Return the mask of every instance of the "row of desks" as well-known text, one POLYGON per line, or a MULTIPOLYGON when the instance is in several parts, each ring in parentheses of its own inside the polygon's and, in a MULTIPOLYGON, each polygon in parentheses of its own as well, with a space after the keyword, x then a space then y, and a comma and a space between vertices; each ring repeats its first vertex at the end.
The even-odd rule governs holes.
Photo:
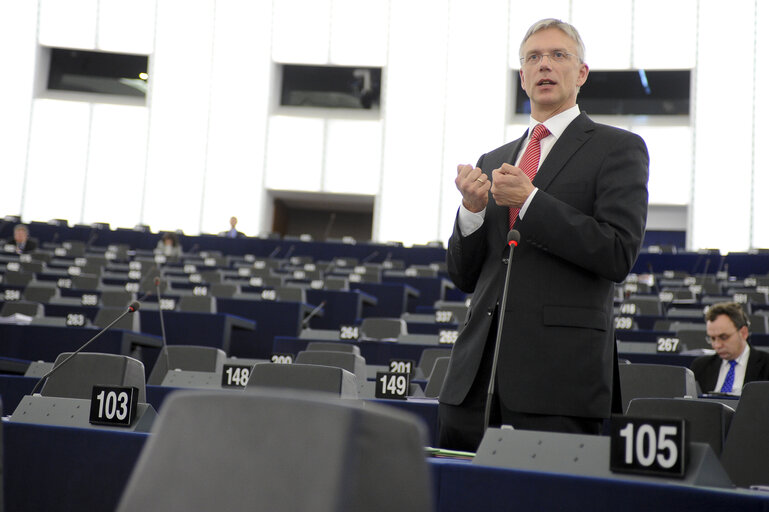
MULTIPOLYGON (((619 475, 615 478, 595 478, 575 475, 478 466, 467 462, 447 459, 428 459, 435 510, 441 512, 476 510, 505 510, 528 511, 554 510, 629 511, 732 510, 764 512, 769 509, 769 494, 753 491, 709 488, 679 485, 650 478, 645 482, 625 480, 619 475)), ((4 451, 3 460, 6 511, 45 510, 51 512, 93 510, 114 510, 143 448, 150 434, 59 427, 3 422, 4 451)), ((297 492, 301 492, 303 482, 296 482, 297 492)), ((226 471, 224 466, 215 471, 226 471)))

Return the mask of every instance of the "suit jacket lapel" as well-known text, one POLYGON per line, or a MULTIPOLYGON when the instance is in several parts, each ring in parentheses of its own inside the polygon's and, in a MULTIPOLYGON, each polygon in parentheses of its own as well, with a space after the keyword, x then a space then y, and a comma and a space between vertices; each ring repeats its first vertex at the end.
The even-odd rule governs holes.
POLYGON ((591 137, 594 124, 584 112, 572 121, 551 150, 545 160, 541 165, 532 183, 537 187, 545 191, 553 179, 557 176, 574 153, 591 137))
POLYGON ((756 349, 751 346, 751 350, 748 358, 743 386, 747 383, 759 379, 758 370, 759 370, 758 365, 757 357, 753 357, 753 354, 756 349))

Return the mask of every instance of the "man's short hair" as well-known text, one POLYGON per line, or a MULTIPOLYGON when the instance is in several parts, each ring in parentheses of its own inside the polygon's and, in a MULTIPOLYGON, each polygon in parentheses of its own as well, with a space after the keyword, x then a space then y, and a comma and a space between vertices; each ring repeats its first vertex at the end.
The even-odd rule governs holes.
POLYGON ((550 28, 556 28, 562 31, 576 43, 577 47, 577 55, 581 63, 585 61, 585 46, 576 28, 570 24, 554 18, 546 18, 534 23, 527 31, 519 47, 519 57, 523 59, 523 46, 530 37, 537 32, 550 28))
POLYGON ((18 231, 22 231, 28 234, 29 232, 28 228, 26 225, 22 224, 16 224, 14 227, 14 232, 18 231))
POLYGON ((748 317, 740 304, 736 302, 723 302, 711 305, 705 312, 705 319, 709 322, 715 321, 718 316, 725 315, 729 318, 738 330, 745 326, 749 327, 750 323, 748 317))

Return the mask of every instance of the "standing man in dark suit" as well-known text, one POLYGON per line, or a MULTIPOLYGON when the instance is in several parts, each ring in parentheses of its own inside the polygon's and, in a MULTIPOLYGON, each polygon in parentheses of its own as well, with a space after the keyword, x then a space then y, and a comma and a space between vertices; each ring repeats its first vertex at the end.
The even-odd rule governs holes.
POLYGON ((224 231, 224 235, 229 238, 243 238, 246 236, 242 232, 238 231, 236 227, 238 221, 237 217, 233 216, 230 219, 230 223, 231 229, 225 232, 224 231))
POLYGON ((769 354, 751 347, 747 340, 749 336, 749 321, 740 304, 733 302, 727 302, 710 305, 705 314, 707 338, 716 353, 712 355, 699 357, 692 362, 691 368, 702 391, 706 393, 712 391, 740 395, 745 384, 752 381, 769 380, 769 354))
POLYGON ((626 131, 595 123, 577 108, 576 97, 588 74, 582 41, 574 26, 548 18, 532 25, 520 46, 521 85, 531 100, 530 129, 523 137, 481 156, 476 167, 460 164, 455 182, 463 197, 448 250, 448 272, 458 288, 473 295, 465 325, 453 349, 449 369, 440 396, 440 444, 444 447, 474 452, 483 435, 483 419, 499 316, 505 314, 490 424, 509 424, 518 429, 599 434, 603 419, 610 415, 612 398, 614 283, 622 281, 633 266, 641 245, 647 213, 648 154, 643 139, 626 131), (511 262, 510 291, 505 312, 499 311, 506 270, 507 238, 511 218, 521 238, 511 262))

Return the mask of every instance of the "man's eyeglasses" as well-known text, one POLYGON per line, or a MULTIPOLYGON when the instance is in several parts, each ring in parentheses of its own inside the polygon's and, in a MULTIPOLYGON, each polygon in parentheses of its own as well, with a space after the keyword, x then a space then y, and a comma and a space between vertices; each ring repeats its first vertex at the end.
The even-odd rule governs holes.
POLYGON ((705 338, 706 342, 713 345, 717 342, 724 343, 728 341, 732 336, 739 331, 735 331, 730 334, 723 333, 719 335, 713 337, 706 335, 705 338))
POLYGON ((534 66, 539 64, 546 55, 549 58, 551 62, 563 63, 575 55, 561 50, 555 50, 550 53, 533 53, 529 54, 524 57, 519 59, 522 65, 530 66, 534 66))

